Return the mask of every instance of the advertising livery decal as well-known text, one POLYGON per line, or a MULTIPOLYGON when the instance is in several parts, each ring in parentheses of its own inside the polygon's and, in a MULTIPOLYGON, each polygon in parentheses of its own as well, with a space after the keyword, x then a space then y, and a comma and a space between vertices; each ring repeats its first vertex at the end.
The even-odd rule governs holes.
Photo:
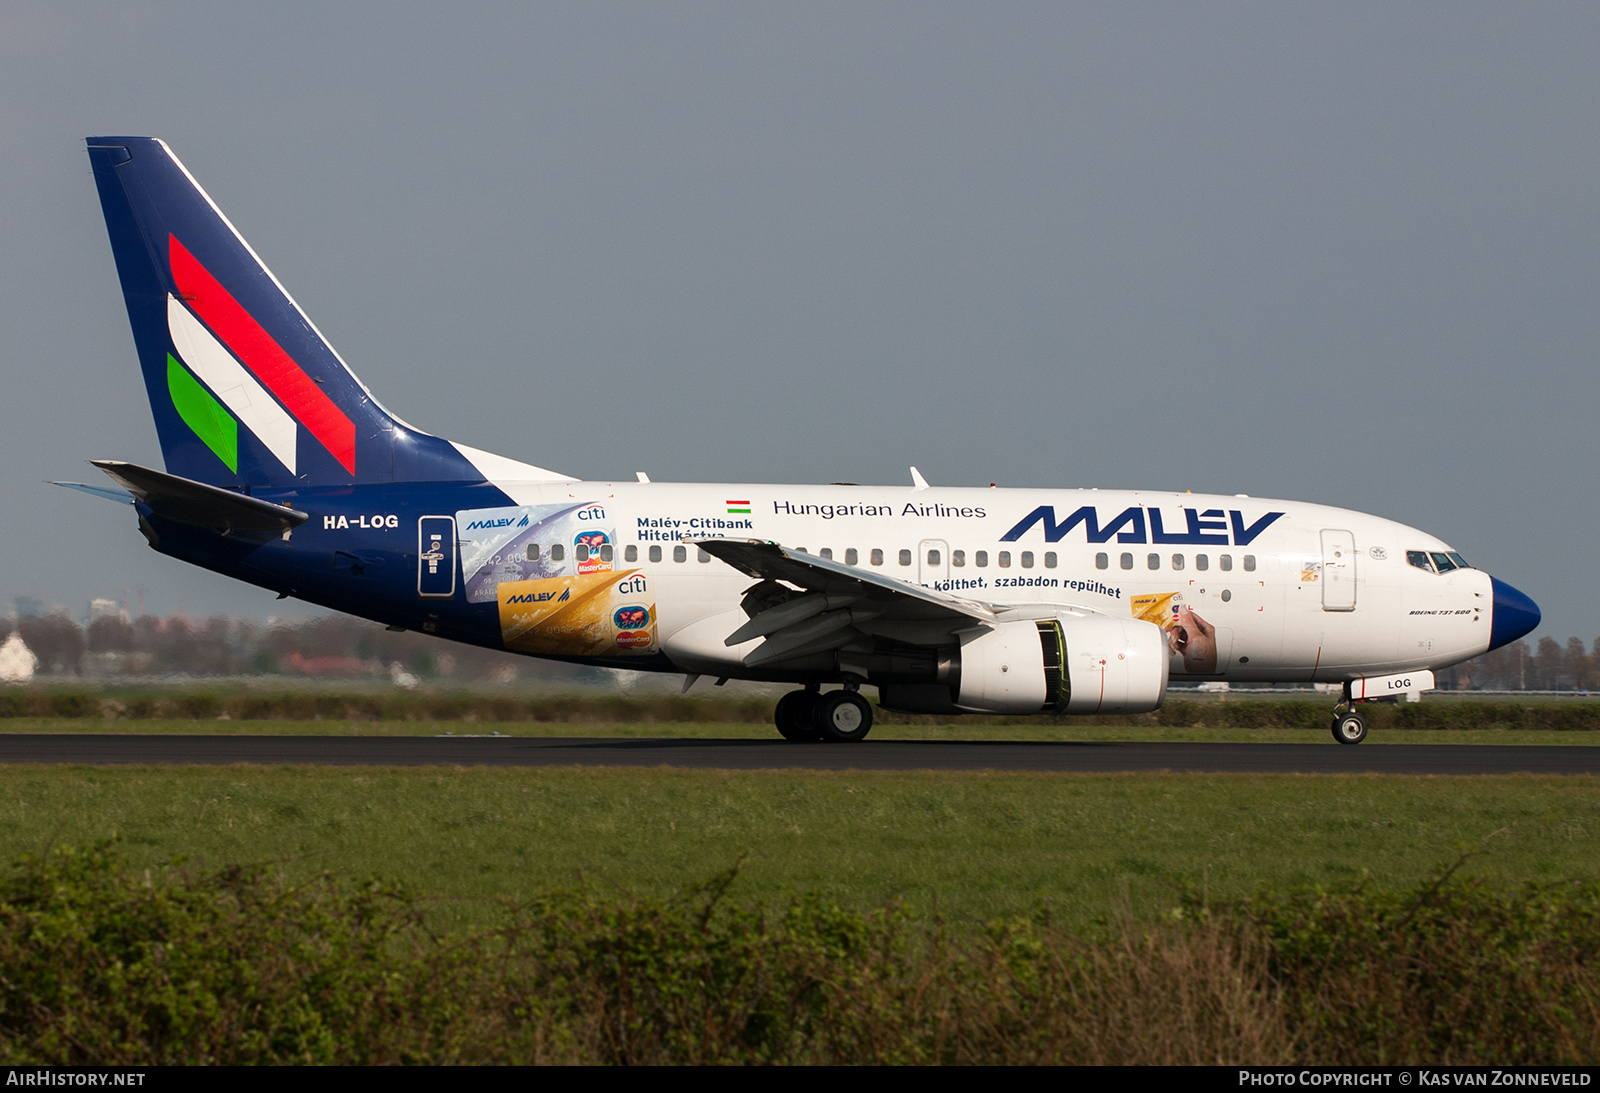
POLYGON ((611 656, 653 653, 657 647, 656 610, 647 579, 638 569, 618 569, 613 548, 616 536, 608 513, 602 504, 573 504, 464 510, 457 513, 466 596, 470 603, 498 603, 503 645, 509 650, 533 654, 611 656))

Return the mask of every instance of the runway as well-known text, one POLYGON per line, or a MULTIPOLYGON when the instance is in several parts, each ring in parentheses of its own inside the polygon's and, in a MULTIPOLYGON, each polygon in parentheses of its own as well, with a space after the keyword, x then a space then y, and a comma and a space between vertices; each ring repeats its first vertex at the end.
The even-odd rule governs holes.
POLYGON ((1600 775, 1600 747, 1382 744, 1341 747, 1333 744, 923 741, 868 741, 846 746, 781 741, 644 738, 259 736, 18 734, 0 736, 0 764, 437 766, 458 767, 632 766, 738 770, 773 769, 895 771, 1137 772, 1163 770, 1212 773, 1369 773, 1474 775, 1519 773, 1600 775))

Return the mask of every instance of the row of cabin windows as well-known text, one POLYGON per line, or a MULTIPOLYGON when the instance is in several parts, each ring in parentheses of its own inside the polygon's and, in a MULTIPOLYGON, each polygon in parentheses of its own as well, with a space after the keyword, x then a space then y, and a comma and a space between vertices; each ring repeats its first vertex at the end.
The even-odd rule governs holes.
MULTIPOLYGON (((1199 571, 1209 571, 1211 560, 1210 555, 1198 554, 1193 557, 1194 568, 1199 571)), ((1135 554, 1128 552, 1120 553, 1119 564, 1122 570, 1132 570, 1135 566, 1135 554)), ((1162 568, 1162 555, 1150 552, 1146 557, 1146 565, 1149 570, 1158 570, 1162 568)), ((1186 557, 1182 554, 1172 554, 1170 558, 1170 569, 1180 571, 1186 568, 1186 557)), ((1233 555, 1225 554, 1217 556, 1218 569, 1230 572, 1233 568, 1233 555)), ((1105 570, 1111 566, 1108 553, 1100 552, 1095 556, 1096 569, 1105 570)), ((1243 555, 1242 562, 1244 571, 1256 571, 1256 557, 1252 555, 1243 555)))
MULTIPOLYGON (((573 547, 575 560, 583 563, 591 559, 591 548, 586 544, 578 544, 573 547)), ((565 559, 565 548, 563 544, 557 543, 549 546, 548 559, 559 563, 565 559)), ((614 549, 609 543, 600 547, 597 553, 600 560, 609 563, 613 561, 614 549)), ((527 561, 538 561, 541 556, 541 544, 533 543, 528 545, 526 555, 527 561)), ((630 562, 637 561, 638 551, 636 546, 630 545, 624 550, 624 560, 630 562)))
MULTIPOLYGON (((565 560, 565 545, 557 543, 549 546, 547 558, 555 563, 565 560)), ((575 560, 585 562, 591 559, 591 549, 585 544, 576 544, 573 549, 575 560)), ((627 563, 638 562, 639 553, 638 545, 629 544, 623 550, 623 560, 627 563)), ((614 548, 608 544, 599 547, 598 556, 601 561, 609 563, 614 560, 614 548)), ((648 547, 648 560, 659 564, 663 559, 663 549, 659 544, 648 547)), ((541 557, 541 544, 534 543, 528 545, 526 552, 527 561, 538 561, 541 557)), ((687 562, 687 549, 682 544, 673 547, 672 556, 675 562, 687 562)), ((705 564, 711 561, 712 556, 702 549, 697 549, 697 560, 705 564)))
MULTIPOLYGON (((967 551, 957 549, 950 552, 950 565, 960 568, 968 565, 967 551)), ((559 543, 550 545, 548 556, 553 563, 565 560, 565 546, 559 543)), ((591 559, 591 548, 584 543, 573 547, 576 562, 585 562, 591 559)), ((1036 557, 1033 551, 1021 551, 1018 556, 1021 568, 1034 569, 1036 557)), ((980 568, 989 566, 989 552, 982 550, 972 552, 972 564, 980 568)), ((1013 563, 1012 551, 997 551, 996 562, 999 568, 1010 568, 1013 563)), ((1210 556, 1198 553, 1193 559, 1195 570, 1204 571, 1210 569, 1210 556)), ((680 543, 672 548, 672 561, 681 563, 687 561, 687 548, 680 543)), ((897 561, 901 567, 910 567, 913 562, 913 552, 907 548, 898 552, 897 561)), ((1121 553, 1119 561, 1121 570, 1133 570, 1135 563, 1134 553, 1121 553)), ((927 552, 927 564, 934 567, 942 565, 942 551, 930 548, 927 552)), ((1154 570, 1162 569, 1162 555, 1151 552, 1146 558, 1147 569, 1154 570)), ((648 547, 649 562, 656 563, 663 561, 663 549, 659 544, 648 547)), ((883 549, 872 549, 869 553, 870 565, 883 566, 885 558, 883 549)), ((598 549, 600 561, 611 563, 614 557, 613 547, 608 543, 598 549)), ((638 561, 638 546, 629 545, 624 548, 623 561, 631 563, 638 561)), ((1058 566, 1057 552, 1044 552, 1043 567, 1052 570, 1058 566)), ((1185 554, 1172 554, 1169 568, 1182 571, 1186 564, 1185 554)), ((844 551, 844 562, 848 565, 859 565, 859 553, 854 547, 844 551)), ((1233 556, 1224 554, 1217 557, 1218 568, 1223 571, 1232 571, 1233 556)), ((528 544, 526 555, 530 562, 541 558, 541 544, 528 544)), ((1109 554, 1102 552, 1095 557, 1096 568, 1102 570, 1110 568, 1109 554)), ((1244 555, 1242 561, 1245 572, 1257 569, 1255 555, 1244 555)), ((712 555, 697 547, 697 562, 710 562, 712 555)), ((818 556, 831 561, 834 557, 832 548, 821 548, 818 556)), ((1415 556, 1421 552, 1408 552, 1412 565, 1419 565, 1415 556)), ((1442 559, 1439 571, 1454 567, 1442 559)), ((1427 568, 1427 555, 1422 555, 1422 567, 1427 568)))

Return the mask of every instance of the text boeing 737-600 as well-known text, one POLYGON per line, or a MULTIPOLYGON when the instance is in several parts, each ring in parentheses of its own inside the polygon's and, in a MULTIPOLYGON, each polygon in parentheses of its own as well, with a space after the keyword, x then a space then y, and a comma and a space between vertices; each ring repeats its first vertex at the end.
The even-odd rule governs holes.
POLYGON ((1158 708, 1170 680, 1343 683, 1332 724, 1337 740, 1357 744, 1367 732, 1359 702, 1431 688, 1433 672, 1526 635, 1541 617, 1534 602, 1429 534, 1385 518, 1315 504, 1182 493, 930 487, 913 468, 911 487, 587 482, 417 431, 379 405, 165 144, 146 137, 102 137, 87 143, 166 469, 96 460, 119 488, 82 487, 133 504, 143 536, 159 552, 268 589, 395 626, 516 653, 602 666, 795 684, 776 706, 777 729, 788 739, 861 740, 872 724, 862 685, 876 686, 883 707, 929 713, 1137 712, 1158 708))

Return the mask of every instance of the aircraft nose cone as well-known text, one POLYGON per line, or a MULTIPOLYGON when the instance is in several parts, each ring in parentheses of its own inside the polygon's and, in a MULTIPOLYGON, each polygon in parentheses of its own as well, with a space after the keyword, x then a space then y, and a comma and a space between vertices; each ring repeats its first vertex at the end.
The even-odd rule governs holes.
POLYGON ((1542 619, 1541 610, 1531 598, 1512 586, 1491 576, 1493 599, 1491 622, 1491 635, 1489 649, 1496 649, 1517 640, 1535 629, 1542 619))

